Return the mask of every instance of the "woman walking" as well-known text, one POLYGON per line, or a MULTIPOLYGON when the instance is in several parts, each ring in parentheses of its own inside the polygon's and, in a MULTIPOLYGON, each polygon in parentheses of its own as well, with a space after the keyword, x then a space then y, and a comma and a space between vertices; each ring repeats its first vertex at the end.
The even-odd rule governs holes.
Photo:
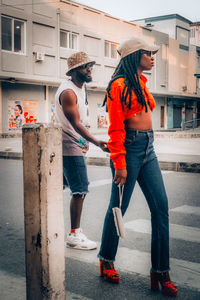
POLYGON ((111 155, 111 168, 113 176, 113 181, 110 202, 105 218, 100 250, 98 256, 100 260, 100 275, 104 277, 107 281, 119 283, 119 275, 114 267, 114 262, 117 251, 119 238, 116 231, 113 215, 112 208, 118 206, 119 202, 119 196, 118 185, 124 185, 124 191, 122 201, 122 215, 126 212, 136 182, 137 180, 144 194, 151 213, 152 234, 151 251, 151 259, 152 267, 150 273, 152 290, 158 290, 160 284, 164 295, 176 296, 178 291, 176 287, 171 281, 169 275, 169 230, 168 207, 168 201, 159 165, 153 146, 153 135, 151 114, 155 106, 155 101, 146 86, 147 79, 142 74, 142 72, 151 70, 154 65, 154 56, 160 47, 154 45, 150 45, 145 41, 137 37, 132 37, 121 44, 118 49, 121 59, 108 85, 105 100, 108 109, 110 124, 108 132, 110 137, 108 145, 111 155))

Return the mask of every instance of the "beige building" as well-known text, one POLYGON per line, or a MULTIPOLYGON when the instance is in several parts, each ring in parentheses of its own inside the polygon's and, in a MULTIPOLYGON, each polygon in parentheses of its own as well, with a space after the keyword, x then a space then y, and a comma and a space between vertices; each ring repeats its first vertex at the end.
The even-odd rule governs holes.
MULTIPOLYGON (((195 22, 190 25, 190 44, 196 46, 196 73, 195 75, 197 79, 197 94, 200 94, 200 22, 195 22)), ((196 117, 200 118, 200 108, 198 111, 198 116, 196 117)))
POLYGON ((193 23, 189 20, 177 14, 167 15, 149 18, 131 21, 137 24, 151 29, 158 30, 169 35, 169 44, 167 60, 168 60, 168 128, 176 128, 182 126, 190 127, 194 126, 195 127, 200 125, 200 114, 200 102, 199 96, 200 92, 199 85, 200 84, 198 76, 200 68, 200 50, 197 44, 198 39, 196 34, 195 41, 191 38, 194 33, 193 26, 197 23, 193 23))
POLYGON ((154 69, 144 74, 148 79, 148 86, 156 100, 157 106, 153 115, 154 128, 158 130, 177 127, 181 127, 184 121, 196 119, 200 96, 198 95, 196 71, 196 47, 188 45, 187 51, 181 45, 185 43, 166 33, 154 29, 150 26, 136 24, 119 19, 100 11, 74 1, 22 0, 0 0, 1 26, 0 77, 1 82, 0 89, 0 133, 18 130, 15 113, 17 105, 22 108, 23 122, 49 122, 54 121, 54 96, 58 85, 66 78, 67 58, 76 51, 86 51, 96 62, 93 74, 93 82, 87 85, 90 113, 91 129, 96 132, 107 125, 105 110, 101 108, 105 93, 105 89, 119 59, 116 49, 120 42, 133 35, 141 36, 153 43, 160 44, 160 50, 156 56, 154 69))

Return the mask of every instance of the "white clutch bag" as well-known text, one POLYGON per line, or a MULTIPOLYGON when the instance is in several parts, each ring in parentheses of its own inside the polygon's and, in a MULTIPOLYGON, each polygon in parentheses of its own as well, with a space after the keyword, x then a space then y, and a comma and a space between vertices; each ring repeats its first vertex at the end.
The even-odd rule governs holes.
POLYGON ((125 230, 123 220, 121 209, 122 201, 124 186, 118 185, 119 191, 119 207, 116 207, 112 208, 116 230, 119 237, 124 238, 125 236, 125 230))

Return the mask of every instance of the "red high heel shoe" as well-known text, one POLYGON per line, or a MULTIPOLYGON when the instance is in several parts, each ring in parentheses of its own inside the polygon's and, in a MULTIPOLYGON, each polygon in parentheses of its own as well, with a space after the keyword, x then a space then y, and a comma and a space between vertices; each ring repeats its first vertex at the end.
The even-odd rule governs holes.
POLYGON ((115 283, 119 283, 119 279, 120 279, 119 275, 116 271, 114 267, 114 266, 113 264, 113 268, 109 269, 104 269, 104 264, 106 263, 102 260, 100 260, 100 275, 102 278, 103 276, 105 280, 109 282, 115 283))
POLYGON ((156 272, 150 272, 151 284, 151 288, 153 291, 157 291, 159 288, 159 282, 160 284, 162 289, 162 293, 165 295, 170 296, 176 296, 178 292, 178 290, 177 288, 172 281, 171 281, 169 276, 169 272, 158 273, 156 272))

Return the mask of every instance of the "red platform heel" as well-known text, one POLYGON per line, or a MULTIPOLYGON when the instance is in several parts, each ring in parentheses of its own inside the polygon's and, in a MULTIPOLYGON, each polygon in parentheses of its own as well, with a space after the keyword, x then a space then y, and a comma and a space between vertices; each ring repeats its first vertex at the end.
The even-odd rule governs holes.
MULTIPOLYGON (((105 280, 109 282, 115 283, 119 283, 119 279, 120 279, 119 275, 115 269, 113 264, 112 264, 113 266, 109 269, 105 269, 104 267, 107 262, 106 262, 102 260, 100 260, 100 275, 102 278, 103 276, 105 280)), ((109 265, 110 267, 110 263, 108 263, 109 265)))
POLYGON ((159 283, 160 283, 162 291, 163 294, 168 296, 172 296, 172 297, 177 295, 178 291, 177 287, 174 284, 170 279, 169 274, 169 272, 158 273, 156 272, 151 272, 150 274, 151 284, 151 288, 153 291, 157 291, 159 288, 159 283))

